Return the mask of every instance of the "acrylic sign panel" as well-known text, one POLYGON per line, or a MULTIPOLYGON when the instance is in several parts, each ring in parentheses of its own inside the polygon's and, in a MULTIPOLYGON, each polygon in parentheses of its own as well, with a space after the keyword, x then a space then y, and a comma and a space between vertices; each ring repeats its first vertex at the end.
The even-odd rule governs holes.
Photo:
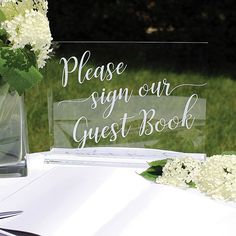
POLYGON ((47 76, 50 81, 52 90, 49 101, 50 129, 54 147, 60 148, 111 147, 134 147, 160 149, 188 152, 204 152, 206 108, 206 101, 204 97, 207 86, 203 76, 207 69, 207 44, 143 43, 97 43, 85 42, 83 43, 60 43, 55 58, 47 65, 47 76))

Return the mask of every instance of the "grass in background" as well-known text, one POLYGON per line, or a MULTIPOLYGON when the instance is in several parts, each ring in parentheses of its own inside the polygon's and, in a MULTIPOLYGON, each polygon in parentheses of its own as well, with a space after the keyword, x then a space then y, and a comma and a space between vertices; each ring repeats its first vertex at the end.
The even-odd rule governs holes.
MULTIPOLYGON (((200 97, 207 99, 206 137, 206 146, 205 148, 207 155, 219 154, 225 151, 231 151, 236 150, 236 81, 232 80, 232 78, 222 75, 223 76, 210 76, 198 74, 192 72, 178 73, 163 69, 158 69, 146 70, 141 68, 135 69, 133 68, 126 71, 123 79, 120 80, 115 78, 113 80, 111 90, 115 86, 116 88, 129 86, 136 89, 144 83, 150 83, 159 81, 166 77, 172 86, 183 83, 203 83, 207 82, 207 87, 197 90, 200 97)), ((51 143, 49 133, 47 99, 48 88, 53 85, 54 87, 58 85, 56 96, 60 97, 62 90, 60 86, 60 81, 61 77, 57 74, 59 70, 58 66, 55 64, 50 72, 52 74, 36 87, 30 90, 25 96, 28 120, 29 139, 30 151, 35 152, 49 150, 51 143)), ((86 96, 95 90, 100 91, 104 87, 104 83, 99 82, 95 79, 87 82, 87 86, 79 86, 75 77, 69 81, 70 87, 70 93, 64 94, 64 98, 68 97, 69 98, 84 97, 86 96)), ((183 94, 191 94, 191 88, 186 88, 183 92, 183 94)), ((109 88, 109 84, 106 84, 106 88, 109 88)))

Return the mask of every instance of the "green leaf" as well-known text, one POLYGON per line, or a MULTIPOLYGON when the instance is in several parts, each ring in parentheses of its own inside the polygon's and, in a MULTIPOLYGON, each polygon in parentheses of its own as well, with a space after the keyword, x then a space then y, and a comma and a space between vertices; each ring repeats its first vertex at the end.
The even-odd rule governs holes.
POLYGON ((7 34, 5 30, 5 29, 0 28, 0 37, 5 36, 7 34))
POLYGON ((186 184, 191 188, 196 188, 196 184, 192 181, 191 181, 188 183, 186 184))
POLYGON ((154 174, 149 173, 150 172, 146 171, 142 172, 141 174, 138 174, 146 179, 154 182, 156 179, 156 175, 154 174))
POLYGON ((163 167, 161 166, 156 166, 154 167, 150 167, 148 170, 149 172, 156 175, 157 177, 162 175, 163 171, 163 167))
MULTIPOLYGON (((0 39, 0 47, 3 47, 4 46, 4 42, 0 39)), ((1 32, 1 28, 0 30, 1 32)))
POLYGON ((155 181, 157 177, 162 175, 163 171, 162 172, 163 167, 159 165, 160 166, 153 166, 149 168, 145 171, 140 174, 140 175, 148 180, 155 181))
POLYGON ((7 32, 3 29, 0 28, 0 48, 5 47, 6 47, 7 39, 7 32))
POLYGON ((25 49, 18 48, 20 49, 13 49, 9 47, 2 47, 0 50, 0 55, 3 60, 5 60, 5 64, 4 66, 9 68, 10 69, 18 69, 22 71, 28 71, 32 65, 33 66, 36 67, 36 59, 33 51, 29 50, 32 48, 28 47, 23 48, 25 49))
POLYGON ((19 94, 20 96, 26 90, 32 87, 40 81, 42 80, 42 75, 35 66, 35 59, 29 49, 20 49, 12 50, 11 48, 7 47, 3 47, 1 48, 0 49, 0 75, 7 81, 11 88, 16 90, 19 94))
POLYGON ((168 159, 162 159, 164 160, 159 160, 148 163, 149 165, 149 166, 153 167, 158 166, 164 167, 166 164, 168 159))

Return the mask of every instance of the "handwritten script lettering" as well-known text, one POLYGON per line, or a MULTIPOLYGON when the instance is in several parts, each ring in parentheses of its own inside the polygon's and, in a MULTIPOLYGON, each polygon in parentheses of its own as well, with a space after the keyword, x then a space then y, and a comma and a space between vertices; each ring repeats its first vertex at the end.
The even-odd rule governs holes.
MULTIPOLYGON (((137 132, 136 137, 149 136, 154 134, 164 132, 167 128, 171 131, 180 128, 189 130, 194 126, 196 119, 196 107, 199 101, 198 95, 195 92, 185 99, 183 104, 176 109, 176 114, 165 109, 169 102, 155 104, 158 99, 172 97, 175 91, 183 87, 202 87, 207 84, 182 84, 172 87, 170 82, 165 77, 162 80, 150 83, 143 81, 142 85, 135 89, 128 86, 123 88, 114 88, 113 90, 104 88, 100 91, 94 90, 86 99, 78 101, 76 100, 70 102, 77 102, 79 111, 81 102, 89 105, 85 109, 90 111, 80 115, 73 125, 72 138, 79 148, 85 148, 89 140, 93 140, 97 145, 103 138, 111 142, 115 142, 120 138, 125 138, 135 129, 137 132), (145 102, 138 103, 138 101, 149 101, 150 96, 153 98, 152 103, 145 104, 145 102), (94 126, 92 119, 102 120, 101 125, 98 121, 94 126), (98 111, 96 117, 92 117, 93 112, 98 111), (134 129, 132 121, 139 121, 139 124, 135 123, 134 129), (132 104, 132 109, 128 109, 130 104, 132 104), (120 111, 117 115, 117 110, 120 111)), ((118 80, 121 75, 124 79, 124 73, 128 65, 121 61, 117 63, 109 62, 107 64, 96 66, 91 66, 90 60, 92 55, 90 51, 88 50, 83 53, 81 57, 72 56, 67 59, 63 57, 59 60, 62 67, 62 87, 67 88, 70 79, 78 79, 78 85, 83 86, 85 82, 94 79, 98 79, 101 83, 105 81, 111 81, 115 75, 118 80)))
POLYGON ((112 80, 113 76, 114 73, 118 75, 121 75, 125 70, 127 66, 122 62, 121 62, 116 65, 114 63, 110 62, 105 65, 102 65, 95 68, 89 68, 85 71, 84 71, 89 60, 91 56, 91 52, 89 51, 85 51, 79 61, 77 57, 73 56, 68 59, 64 58, 63 56, 60 60, 60 64, 63 64, 62 81, 62 86, 65 87, 68 85, 69 75, 73 74, 75 72, 77 73, 77 77, 79 84, 83 84, 86 80, 88 81, 94 78, 99 79, 101 82, 105 80, 112 80), (69 68, 70 64, 72 64, 72 69, 69 68))
POLYGON ((104 87, 100 96, 98 92, 96 92, 96 91, 91 94, 92 102, 91 107, 92 109, 96 109, 99 103, 103 105, 108 103, 108 104, 103 113, 103 117, 104 119, 110 116, 114 108, 116 103, 120 100, 124 100, 127 104, 129 102, 132 96, 132 89, 130 92, 128 88, 121 88, 117 90, 116 89, 107 93, 107 96, 105 92, 106 91, 104 87))

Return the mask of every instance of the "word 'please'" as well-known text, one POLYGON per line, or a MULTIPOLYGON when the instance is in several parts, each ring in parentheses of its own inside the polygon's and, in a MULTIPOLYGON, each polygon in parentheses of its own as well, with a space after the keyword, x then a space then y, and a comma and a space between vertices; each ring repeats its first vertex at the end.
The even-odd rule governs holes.
POLYGON ((88 68, 86 65, 89 61, 91 55, 91 51, 85 51, 79 61, 77 57, 73 56, 68 59, 67 59, 63 57, 60 59, 60 64, 63 64, 62 81, 62 86, 65 87, 67 86, 70 74, 77 73, 77 78, 79 83, 82 84, 87 80, 88 81, 92 79, 93 78, 99 79, 101 81, 108 80, 108 81, 112 79, 113 78, 113 74, 121 75, 125 70, 127 66, 127 65, 122 62, 121 62, 116 65, 112 62, 110 62, 105 65, 98 66, 95 68, 88 68), (84 68, 86 67, 87 69, 84 68))

